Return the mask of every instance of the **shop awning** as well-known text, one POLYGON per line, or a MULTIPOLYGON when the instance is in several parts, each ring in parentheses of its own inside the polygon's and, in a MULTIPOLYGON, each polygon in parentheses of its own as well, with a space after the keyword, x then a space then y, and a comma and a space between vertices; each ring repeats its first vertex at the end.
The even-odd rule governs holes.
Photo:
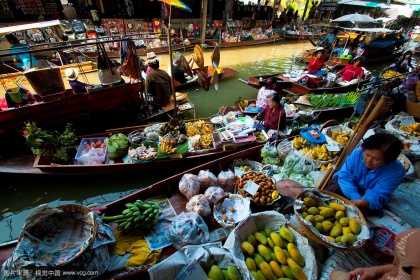
POLYGON ((418 5, 420 4, 420 0, 402 0, 397 2, 399 2, 407 5, 392 4, 388 5, 384 3, 367 1, 356 1, 346 0, 342 0, 336 3, 342 5, 346 5, 359 6, 364 7, 375 8, 379 7, 382 12, 395 19, 399 15, 407 17, 411 17, 415 9, 413 8, 414 2, 418 5), (404 3, 407 1, 412 3, 404 3))
POLYGON ((61 24, 59 20, 53 20, 51 21, 37 22, 35 23, 19 25, 9 26, 0 28, 0 34, 6 34, 12 32, 20 31, 29 29, 34 28, 43 28, 57 25, 61 24))

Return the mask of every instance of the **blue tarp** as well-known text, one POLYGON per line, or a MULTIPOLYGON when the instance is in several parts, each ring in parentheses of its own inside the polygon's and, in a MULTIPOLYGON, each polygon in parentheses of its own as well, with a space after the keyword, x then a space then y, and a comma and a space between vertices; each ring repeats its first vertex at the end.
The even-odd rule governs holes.
POLYGON ((396 40, 380 40, 372 41, 370 45, 367 45, 364 43, 361 44, 361 48, 366 49, 386 49, 393 46, 398 47, 408 41, 407 39, 400 39, 396 40))

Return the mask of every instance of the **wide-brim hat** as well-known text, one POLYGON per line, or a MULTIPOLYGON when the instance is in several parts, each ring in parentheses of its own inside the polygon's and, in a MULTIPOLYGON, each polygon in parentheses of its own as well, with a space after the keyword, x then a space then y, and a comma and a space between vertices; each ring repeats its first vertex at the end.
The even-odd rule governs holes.
POLYGON ((66 76, 68 80, 73 81, 77 79, 78 75, 79 74, 77 69, 73 68, 67 68, 65 71, 65 76, 66 76))
POLYGON ((296 104, 308 106, 313 106, 313 105, 310 100, 309 96, 305 95, 300 96, 296 101, 292 102, 295 104, 296 104))
MULTIPOLYGON (((180 104, 182 104, 188 102, 189 98, 188 100, 188 95, 185 93, 180 92, 176 92, 175 94, 176 102, 180 104)), ((173 101, 173 94, 170 98, 171 101, 173 101)))
POLYGON ((197 43, 194 47, 193 59, 195 63, 196 63, 199 68, 203 68, 204 66, 204 58, 203 53, 201 48, 197 43))
POLYGON ((322 47, 317 47, 313 52, 313 54, 317 54, 317 53, 322 51, 323 52, 326 50, 322 47))
POLYGON ((146 55, 146 64, 155 63, 153 62, 158 61, 160 60, 156 55, 154 52, 148 52, 146 55))
POLYGON ((366 57, 364 56, 358 56, 354 57, 352 61, 353 63, 357 60, 360 59, 362 62, 365 61, 366 57))

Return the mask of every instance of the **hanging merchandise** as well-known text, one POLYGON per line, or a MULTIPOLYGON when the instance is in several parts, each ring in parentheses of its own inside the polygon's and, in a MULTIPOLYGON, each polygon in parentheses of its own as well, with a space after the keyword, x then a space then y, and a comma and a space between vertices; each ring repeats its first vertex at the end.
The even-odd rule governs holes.
POLYGON ((121 42, 122 46, 120 48, 121 53, 120 58, 120 59, 124 73, 129 77, 138 81, 141 77, 140 64, 140 60, 136 53, 135 45, 133 41, 128 39, 125 41, 121 42))
POLYGON ((121 79, 120 75, 108 56, 102 43, 98 43, 100 44, 97 44, 98 56, 97 64, 98 70, 98 77, 102 85, 108 85, 119 82, 121 79))
POLYGON ((86 32, 85 27, 82 21, 78 20, 73 20, 72 23, 72 27, 75 34, 76 39, 86 39, 86 32))
POLYGON ((99 14, 99 13, 96 9, 92 9, 91 11, 90 9, 90 13, 94 24, 98 26, 100 25, 101 21, 99 14))

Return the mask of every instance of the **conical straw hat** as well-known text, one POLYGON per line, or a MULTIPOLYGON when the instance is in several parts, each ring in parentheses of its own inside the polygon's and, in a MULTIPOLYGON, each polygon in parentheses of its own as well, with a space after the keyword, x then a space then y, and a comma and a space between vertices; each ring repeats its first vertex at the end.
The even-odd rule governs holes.
POLYGON ((194 47, 194 51, 193 56, 194 61, 200 69, 204 67, 204 58, 203 53, 200 46, 197 43, 194 47))
POLYGON ((310 100, 309 96, 305 95, 301 95, 303 96, 300 96, 297 100, 292 103, 297 104, 308 106, 313 106, 310 101, 310 100))

